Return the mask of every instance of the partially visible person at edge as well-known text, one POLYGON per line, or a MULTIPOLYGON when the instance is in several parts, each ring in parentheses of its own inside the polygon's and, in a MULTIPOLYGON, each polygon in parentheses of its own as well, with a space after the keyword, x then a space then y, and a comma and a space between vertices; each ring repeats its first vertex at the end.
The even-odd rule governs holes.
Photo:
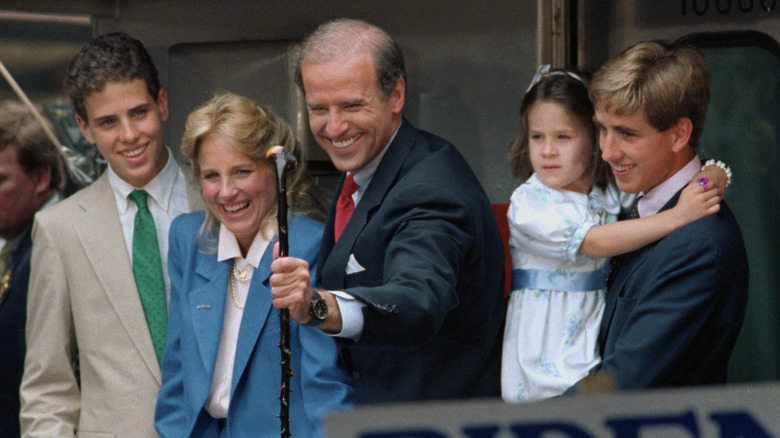
MULTIPOLYGON (((290 127, 268 109, 247 98, 229 93, 220 93, 188 115, 181 152, 190 159, 207 209, 178 217, 171 225, 169 263, 172 285, 168 340, 163 362, 163 382, 158 398, 155 425, 161 437, 210 437, 227 436, 278 437, 280 433, 280 321, 267 282, 271 272, 273 242, 278 241, 276 171, 265 158, 268 150, 278 144, 287 148, 299 161, 286 184, 291 213, 288 228, 290 254, 316 266, 325 213, 309 195, 311 182, 301 150, 290 127)), ((291 369, 289 411, 291 435, 303 437, 322 436, 320 424, 323 415, 352 407, 353 399, 352 381, 344 368, 335 342, 317 329, 294 323, 290 325, 291 369)))
POLYGON ((296 65, 296 81, 305 94, 311 132, 339 170, 343 172, 327 220, 316 270, 317 288, 311 287, 312 266, 302 258, 287 257, 274 260, 271 279, 275 307, 290 309, 291 319, 301 324, 312 325, 337 338, 355 385, 355 399, 357 404, 499 396, 500 350, 505 311, 503 247, 494 212, 476 176, 452 144, 434 135, 417 129, 402 115, 406 89, 404 57, 397 43, 385 31, 362 21, 341 19, 320 26, 303 44, 296 65))
POLYGON ((599 361, 597 337, 605 302, 604 293, 610 266, 608 257, 638 249, 705 215, 717 213, 726 183, 726 174, 716 166, 711 166, 687 185, 675 207, 653 216, 616 222, 624 203, 630 206, 635 196, 619 192, 609 174, 609 167, 600 157, 592 106, 585 81, 579 73, 540 66, 520 106, 521 127, 511 146, 510 153, 513 175, 526 181, 513 192, 507 216, 510 231, 509 246, 513 264, 512 289, 509 300, 502 356, 502 397, 509 402, 534 401, 559 395, 587 374, 599 361))
MULTIPOLYGON (((739 225, 726 203, 722 201, 720 211, 684 226, 660 240, 617 258, 607 285, 606 302, 599 335, 601 362, 590 374, 613 375, 617 389, 629 389, 726 383, 728 361, 744 319, 748 292, 748 261, 739 225)), ((625 192, 638 194, 637 210, 639 217, 650 217, 670 209, 681 199, 680 192, 703 166, 696 152, 705 119, 710 95, 709 77, 704 59, 695 48, 670 46, 657 42, 645 42, 632 47, 608 61, 594 76, 589 93, 594 106, 602 158, 609 164, 618 187, 625 192)))
POLYGON ((7 100, 0 102, 0 237, 3 241, 0 246, 0 347, 4 357, 0 364, 0 425, 7 436, 20 436, 19 414, 20 408, 19 389, 24 368, 26 308, 32 246, 31 231, 35 213, 57 202, 66 181, 64 158, 58 148, 47 135, 42 124, 28 108, 19 102, 7 100))
POLYGON ((21 390, 21 422, 23 437, 80 436, 154 437, 154 407, 161 380, 160 361, 165 342, 169 282, 164 262, 167 258, 169 226, 173 218, 199 204, 197 193, 188 198, 185 175, 164 143, 163 124, 168 119, 168 100, 151 59, 141 42, 123 33, 111 33, 94 38, 71 60, 65 86, 74 106, 78 125, 88 142, 95 144, 109 167, 92 185, 36 215, 32 234, 33 242, 26 337, 28 348, 21 390))

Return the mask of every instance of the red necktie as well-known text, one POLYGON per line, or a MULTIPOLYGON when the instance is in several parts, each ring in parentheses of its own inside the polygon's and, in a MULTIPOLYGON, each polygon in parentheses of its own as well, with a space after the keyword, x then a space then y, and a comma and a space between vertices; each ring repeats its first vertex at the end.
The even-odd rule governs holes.
POLYGON ((337 201, 337 205, 334 224, 334 231, 335 241, 338 241, 340 236, 351 216, 354 210, 355 205, 352 196, 358 189, 359 185, 355 183, 352 173, 345 178, 340 195, 337 201))

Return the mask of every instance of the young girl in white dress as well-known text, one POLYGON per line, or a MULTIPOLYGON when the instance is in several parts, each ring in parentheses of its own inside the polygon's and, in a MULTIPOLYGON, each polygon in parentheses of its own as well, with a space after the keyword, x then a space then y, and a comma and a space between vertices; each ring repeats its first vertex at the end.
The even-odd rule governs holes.
POLYGON ((610 181, 609 166, 601 160, 593 118, 593 107, 588 97, 587 86, 579 76, 570 72, 539 70, 520 107, 522 126, 510 149, 510 159, 514 176, 527 181, 514 191, 507 215, 510 232, 509 246, 513 267, 511 292, 505 329, 502 360, 502 396, 508 403, 538 400, 559 395, 586 375, 600 360, 597 342, 604 305, 604 295, 610 265, 607 258, 640 248, 699 218, 719 211, 720 191, 713 183, 716 179, 721 187, 725 186, 725 175, 720 179, 719 170, 707 170, 684 189, 679 202, 674 208, 646 218, 616 222, 622 208, 630 209, 634 197, 621 192, 610 181))

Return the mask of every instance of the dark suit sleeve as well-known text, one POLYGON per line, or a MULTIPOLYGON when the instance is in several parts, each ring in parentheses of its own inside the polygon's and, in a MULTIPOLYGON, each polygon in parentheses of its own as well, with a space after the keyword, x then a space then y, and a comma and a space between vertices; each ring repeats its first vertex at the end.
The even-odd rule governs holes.
MULTIPOLYGON (((466 255, 472 245, 476 231, 468 199, 455 192, 447 189, 446 185, 421 182, 416 184, 399 184, 382 203, 382 219, 370 221, 371 227, 362 233, 375 241, 375 236, 382 236, 384 242, 377 242, 375 247, 362 245, 360 238, 353 249, 358 261, 372 260, 371 251, 384 251, 384 257, 379 259, 382 266, 365 266, 366 270, 355 277, 381 274, 382 278, 356 278, 358 284, 377 284, 371 287, 358 286, 346 290, 368 305, 364 310, 364 327, 359 342, 363 345, 380 346, 386 348, 406 348, 423 345, 431 341, 440 329, 445 317, 460 304, 457 288, 460 272, 465 269, 466 255)), ((412 177, 408 180, 426 181, 412 177)))
POLYGON ((602 359, 601 371, 610 372, 617 376, 618 385, 621 389, 717 382, 725 379, 725 369, 743 318, 747 292, 747 266, 738 230, 724 226, 720 218, 708 217, 682 228, 656 244, 646 248, 643 261, 637 265, 621 289, 611 324, 616 329, 609 332, 608 346, 602 359))

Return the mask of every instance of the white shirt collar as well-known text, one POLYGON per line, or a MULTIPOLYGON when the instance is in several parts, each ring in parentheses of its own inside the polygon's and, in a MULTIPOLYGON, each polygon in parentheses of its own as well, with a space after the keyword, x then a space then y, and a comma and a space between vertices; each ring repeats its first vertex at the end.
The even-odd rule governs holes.
MULTIPOLYGON (((403 119, 389 141, 376 157, 365 166, 353 174, 354 181, 358 184, 359 188, 356 193, 358 200, 362 195, 369 184, 384 155, 395 138, 403 122, 403 119)), ((357 200, 355 202, 357 205, 357 200)))
POLYGON ((244 261, 254 268, 258 267, 267 248, 270 242, 263 235, 261 231, 256 234, 245 259, 242 254, 236 237, 224 224, 220 224, 220 229, 218 243, 218 252, 217 257, 218 261, 223 261, 235 258, 239 261, 244 261))
POLYGON ((697 154, 692 160, 688 162, 685 166, 672 176, 646 193, 639 193, 640 199, 637 205, 640 217, 645 217, 658 213, 679 190, 687 184, 701 170, 701 162, 697 154))
MULTIPOLYGON (((168 148, 168 159, 163 169, 148 183, 143 188, 148 194, 162 209, 167 212, 178 174, 178 166, 175 161, 171 152, 168 148)), ((127 211, 130 202, 128 198, 129 194, 137 188, 128 183, 118 176, 109 164, 107 171, 110 185, 115 195, 120 215, 127 211)))

